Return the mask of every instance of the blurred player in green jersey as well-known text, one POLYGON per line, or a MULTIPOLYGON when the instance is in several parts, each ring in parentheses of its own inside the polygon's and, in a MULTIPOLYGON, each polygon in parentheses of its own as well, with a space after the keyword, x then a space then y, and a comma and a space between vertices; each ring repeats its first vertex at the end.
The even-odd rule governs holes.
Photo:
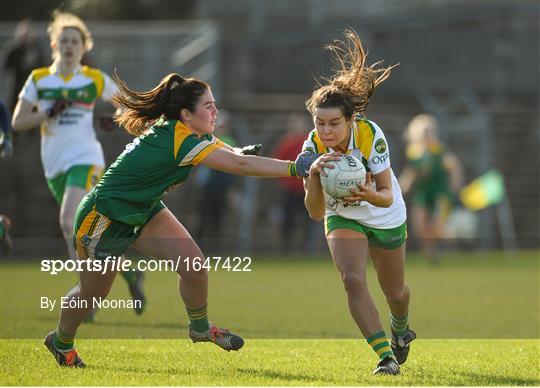
POLYGON ((435 262, 436 247, 439 240, 445 237, 445 225, 452 206, 457 200, 457 193, 462 186, 463 176, 461 164, 454 154, 445 149, 438 136, 438 122, 435 117, 427 114, 420 114, 412 119, 407 129, 406 136, 408 144, 406 152, 408 163, 401 175, 399 181, 404 194, 412 191, 413 198, 412 209, 412 224, 415 235, 421 239, 422 250, 429 262, 435 262))

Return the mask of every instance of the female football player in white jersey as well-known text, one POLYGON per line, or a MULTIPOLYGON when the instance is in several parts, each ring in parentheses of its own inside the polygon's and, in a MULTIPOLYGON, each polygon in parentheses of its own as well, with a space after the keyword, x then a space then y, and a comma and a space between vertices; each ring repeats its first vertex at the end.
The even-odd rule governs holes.
MULTIPOLYGON (((35 69, 30 75, 19 95, 19 99, 14 111, 12 123, 14 130, 20 131, 32 129, 39 125, 41 129, 41 157, 45 175, 49 187, 60 208, 60 225, 67 244, 70 259, 77 259, 71 243, 75 212, 81 200, 100 179, 105 163, 102 147, 97 139, 93 125, 93 111, 98 97, 110 103, 116 89, 110 77, 99 69, 90 68, 81 64, 82 56, 94 47, 91 34, 85 23, 73 14, 55 11, 48 29, 53 60, 53 64, 49 67, 35 69)), ((133 298, 142 301, 141 306, 145 305, 145 299, 142 289, 142 273, 137 271, 127 271, 123 273, 127 281, 133 298)), ((136 313, 142 313, 142 309, 136 309, 136 313)))
POLYGON ((399 186, 390 165, 389 150, 383 132, 375 123, 366 119, 364 113, 374 89, 388 77, 393 67, 382 68, 380 62, 366 66, 366 56, 359 38, 353 30, 347 30, 345 34, 348 41, 329 46, 335 57, 339 69, 327 83, 315 90, 305 105, 313 117, 315 128, 304 143, 303 152, 305 159, 314 158, 319 154, 324 154, 314 161, 304 182, 306 208, 313 219, 319 220, 324 218, 326 237, 333 260, 341 276, 347 295, 350 312, 358 327, 380 359, 374 374, 399 374, 399 365, 406 361, 410 343, 416 336, 408 327, 409 290, 404 280, 406 225, 406 210, 399 186), (340 154, 352 154, 363 162, 368 172, 366 183, 352 190, 349 197, 342 199, 330 198, 322 189, 319 176, 325 173, 323 168, 332 168, 332 162, 340 154), (365 266, 370 257, 391 311, 392 339, 390 344, 367 286, 365 266))

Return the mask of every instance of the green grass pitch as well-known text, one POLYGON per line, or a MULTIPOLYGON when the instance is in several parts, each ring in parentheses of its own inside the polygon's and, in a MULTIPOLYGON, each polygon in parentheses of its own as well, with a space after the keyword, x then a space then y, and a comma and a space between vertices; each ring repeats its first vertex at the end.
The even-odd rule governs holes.
MULTIPOLYGON (((246 338, 246 344, 240 352, 225 352, 210 344, 193 344, 186 339, 187 317, 177 294, 176 275, 171 273, 147 273, 146 287, 150 303, 141 317, 128 310, 104 310, 99 312, 94 323, 82 325, 78 334, 77 347, 89 367, 85 370, 60 369, 42 344, 42 337, 56 326, 59 311, 40 310, 40 297, 60 298, 75 282, 75 274, 65 273, 54 277, 39 271, 38 263, 4 262, 0 267, 0 385, 357 385, 540 385, 539 252, 522 252, 511 257, 487 253, 447 254, 439 265, 431 266, 411 256, 407 268, 407 279, 412 291, 411 325, 420 338, 413 343, 410 358, 402 368, 402 376, 374 377, 370 374, 378 360, 360 336, 348 313, 345 294, 329 257, 293 259, 253 256, 252 271, 244 273, 212 272, 210 278, 209 313, 212 321, 234 330, 246 338)), ((388 310, 371 268, 368 275, 371 291, 388 330, 388 310)), ((128 299, 127 286, 118 278, 109 298, 128 299)))

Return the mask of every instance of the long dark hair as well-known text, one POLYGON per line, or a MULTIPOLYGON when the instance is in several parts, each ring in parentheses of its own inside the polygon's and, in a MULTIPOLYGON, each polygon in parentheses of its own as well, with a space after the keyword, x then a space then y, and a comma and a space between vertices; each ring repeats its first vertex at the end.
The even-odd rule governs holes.
POLYGON ((205 91, 210 90, 210 86, 206 82, 193 78, 185 78, 178 74, 174 73, 170 74, 163 78, 157 86, 150 90, 145 92, 136 92, 130 89, 127 85, 118 75, 116 71, 113 75, 113 79, 117 86, 117 92, 113 98, 113 100, 125 108, 121 115, 117 117, 115 121, 126 129, 130 134, 138 136, 146 132, 150 126, 154 124, 162 115, 167 119, 172 119, 181 120, 181 109, 187 109, 193 112, 198 101, 205 91))
POLYGON ((392 69, 398 65, 383 68, 380 61, 368 66, 366 64, 367 55, 357 34, 354 30, 348 28, 345 32, 346 42, 338 41, 326 47, 333 53, 333 58, 337 66, 333 76, 325 79, 326 84, 318 87, 307 101, 305 106, 312 115, 316 107, 340 107, 345 117, 349 119, 355 114, 365 111, 375 88, 389 77, 392 69))

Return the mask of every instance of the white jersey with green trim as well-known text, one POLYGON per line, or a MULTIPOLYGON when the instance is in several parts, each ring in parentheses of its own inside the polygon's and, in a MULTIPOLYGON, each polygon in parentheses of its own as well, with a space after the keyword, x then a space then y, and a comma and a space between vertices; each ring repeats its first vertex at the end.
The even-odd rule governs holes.
POLYGON ((97 69, 90 68, 86 66, 79 66, 67 77, 60 74, 57 67, 54 63, 52 66, 36 69, 31 73, 19 95, 23 99, 38 106, 41 112, 53 106, 55 101, 59 99, 69 100, 70 105, 60 114, 54 118, 43 122, 41 126, 41 157, 46 178, 50 179, 66 171, 74 165, 93 165, 104 167, 105 163, 102 147, 97 139, 93 125, 93 110, 98 97, 109 102, 117 89, 108 75, 97 69))
MULTIPOLYGON (((390 229, 402 225, 406 220, 406 208, 398 182, 390 166, 389 148, 383 132, 376 123, 359 117, 354 121, 347 153, 361 160, 367 171, 375 175, 390 168, 393 198, 393 204, 388 208, 377 207, 365 201, 350 203, 331 197, 324 192, 326 207, 325 218, 332 215, 336 215, 355 220, 366 226, 381 229, 390 229)), ((313 129, 304 143, 302 151, 309 150, 319 154, 335 151, 331 148, 324 146, 315 129, 313 129)), ((376 189, 374 179, 371 184, 373 189, 376 189)))

